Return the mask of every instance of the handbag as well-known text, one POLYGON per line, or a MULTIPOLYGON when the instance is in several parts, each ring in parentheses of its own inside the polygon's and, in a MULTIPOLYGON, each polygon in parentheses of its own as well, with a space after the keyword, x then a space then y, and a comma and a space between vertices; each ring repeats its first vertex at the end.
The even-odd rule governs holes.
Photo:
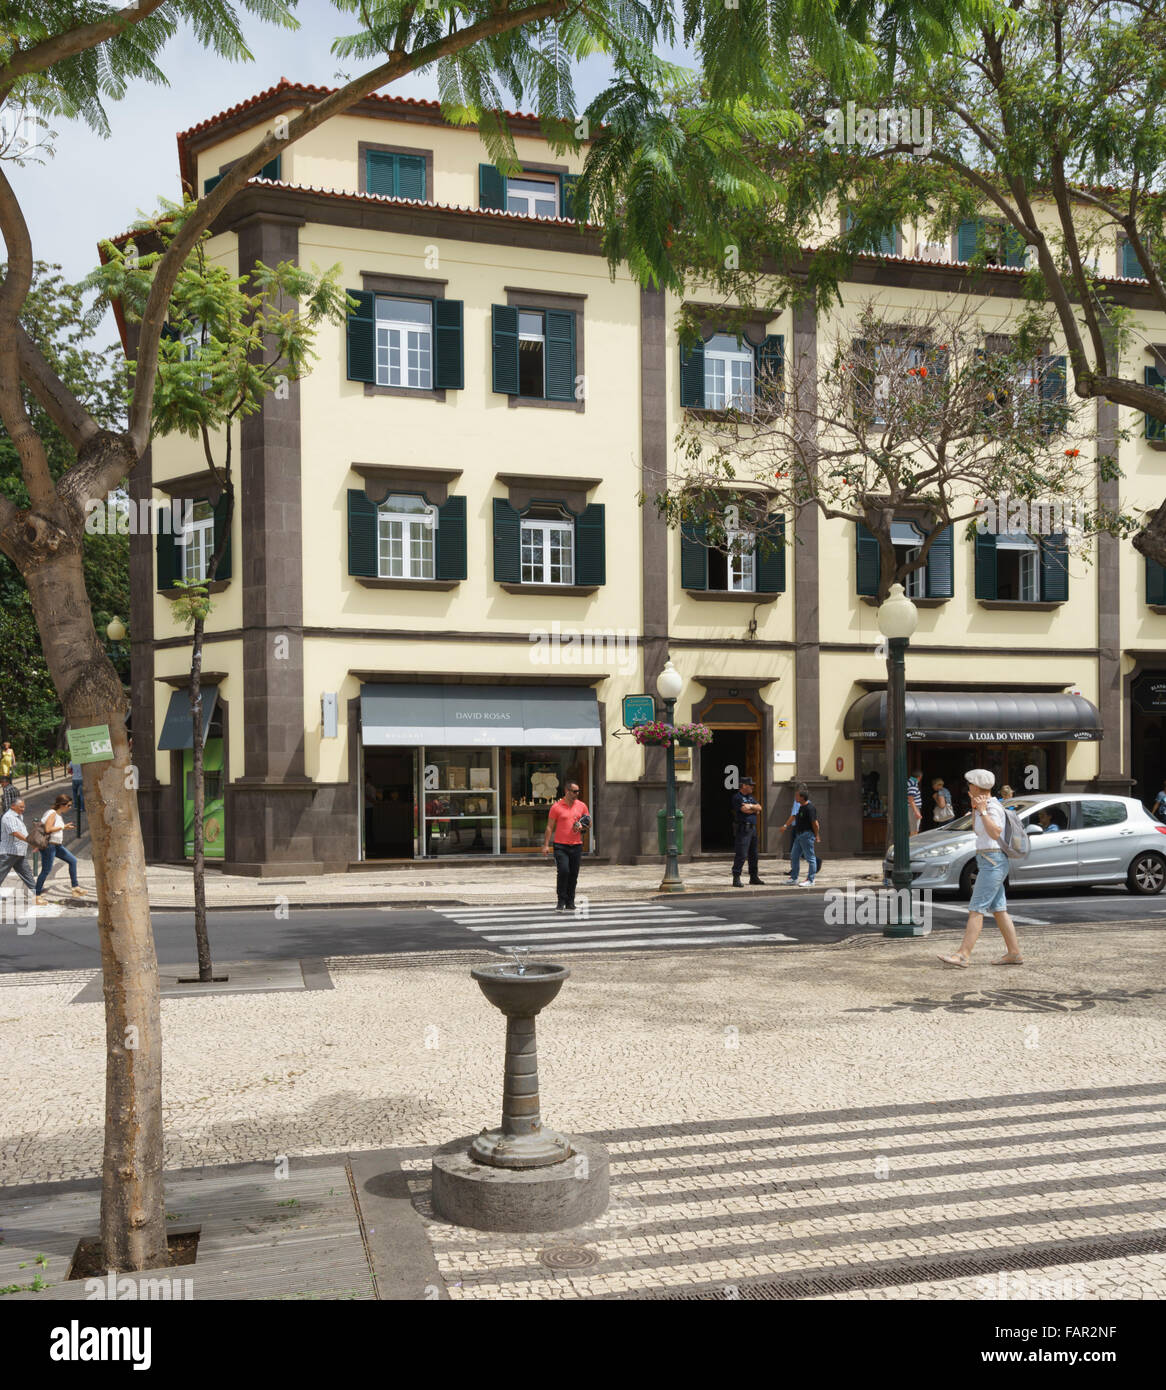
POLYGON ((933 815, 933 820, 938 823, 946 822, 952 820, 955 816, 954 809, 950 802, 943 802, 935 811, 933 815))

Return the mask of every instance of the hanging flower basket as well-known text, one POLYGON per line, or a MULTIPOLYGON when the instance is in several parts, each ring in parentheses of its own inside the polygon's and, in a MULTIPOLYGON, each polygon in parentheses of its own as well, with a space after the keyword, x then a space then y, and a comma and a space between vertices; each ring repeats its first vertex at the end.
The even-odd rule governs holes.
POLYGON ((633 737, 637 743, 643 746, 666 746, 671 743, 683 747, 700 746, 711 742, 713 735, 712 730, 706 725, 699 723, 672 725, 660 720, 636 726, 632 731, 633 737))

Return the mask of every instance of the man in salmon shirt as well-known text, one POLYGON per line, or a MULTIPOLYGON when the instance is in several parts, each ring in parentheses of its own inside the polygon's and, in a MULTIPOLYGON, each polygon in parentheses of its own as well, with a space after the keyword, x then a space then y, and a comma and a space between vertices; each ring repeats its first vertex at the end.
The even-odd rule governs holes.
POLYGON ((574 783, 568 783, 562 798, 551 805, 543 847, 544 856, 549 854, 553 845, 557 874, 557 911, 573 910, 576 886, 580 868, 582 845, 582 830, 590 828, 591 818, 586 804, 578 799, 579 787, 574 783))

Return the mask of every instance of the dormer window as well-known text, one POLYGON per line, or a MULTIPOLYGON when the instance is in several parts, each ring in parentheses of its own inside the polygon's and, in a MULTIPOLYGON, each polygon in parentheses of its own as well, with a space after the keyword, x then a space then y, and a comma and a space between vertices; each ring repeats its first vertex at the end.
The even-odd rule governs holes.
POLYGON ((524 177, 506 179, 507 211, 538 218, 554 218, 558 216, 559 193, 558 180, 553 178, 524 177))

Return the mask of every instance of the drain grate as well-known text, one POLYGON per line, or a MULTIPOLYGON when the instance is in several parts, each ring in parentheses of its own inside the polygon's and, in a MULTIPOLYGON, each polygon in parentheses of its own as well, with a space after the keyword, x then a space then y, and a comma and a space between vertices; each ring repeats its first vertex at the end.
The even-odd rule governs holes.
POLYGON ((859 1290, 963 1278, 1144 1255, 1166 1253, 1166 1229, 1139 1236, 1119 1237, 1105 1241, 1044 1243, 1032 1246, 964 1254, 955 1257, 894 1262, 863 1270, 833 1270, 761 1280, 730 1281, 686 1290, 656 1290, 637 1294, 636 1298, 671 1301, 716 1300, 800 1300, 828 1294, 841 1294, 859 1290))
POLYGON ((578 1269, 591 1267, 599 1263, 599 1257, 595 1251, 586 1247, 562 1245, 550 1247, 539 1252, 538 1259, 541 1264, 553 1269, 578 1269))

